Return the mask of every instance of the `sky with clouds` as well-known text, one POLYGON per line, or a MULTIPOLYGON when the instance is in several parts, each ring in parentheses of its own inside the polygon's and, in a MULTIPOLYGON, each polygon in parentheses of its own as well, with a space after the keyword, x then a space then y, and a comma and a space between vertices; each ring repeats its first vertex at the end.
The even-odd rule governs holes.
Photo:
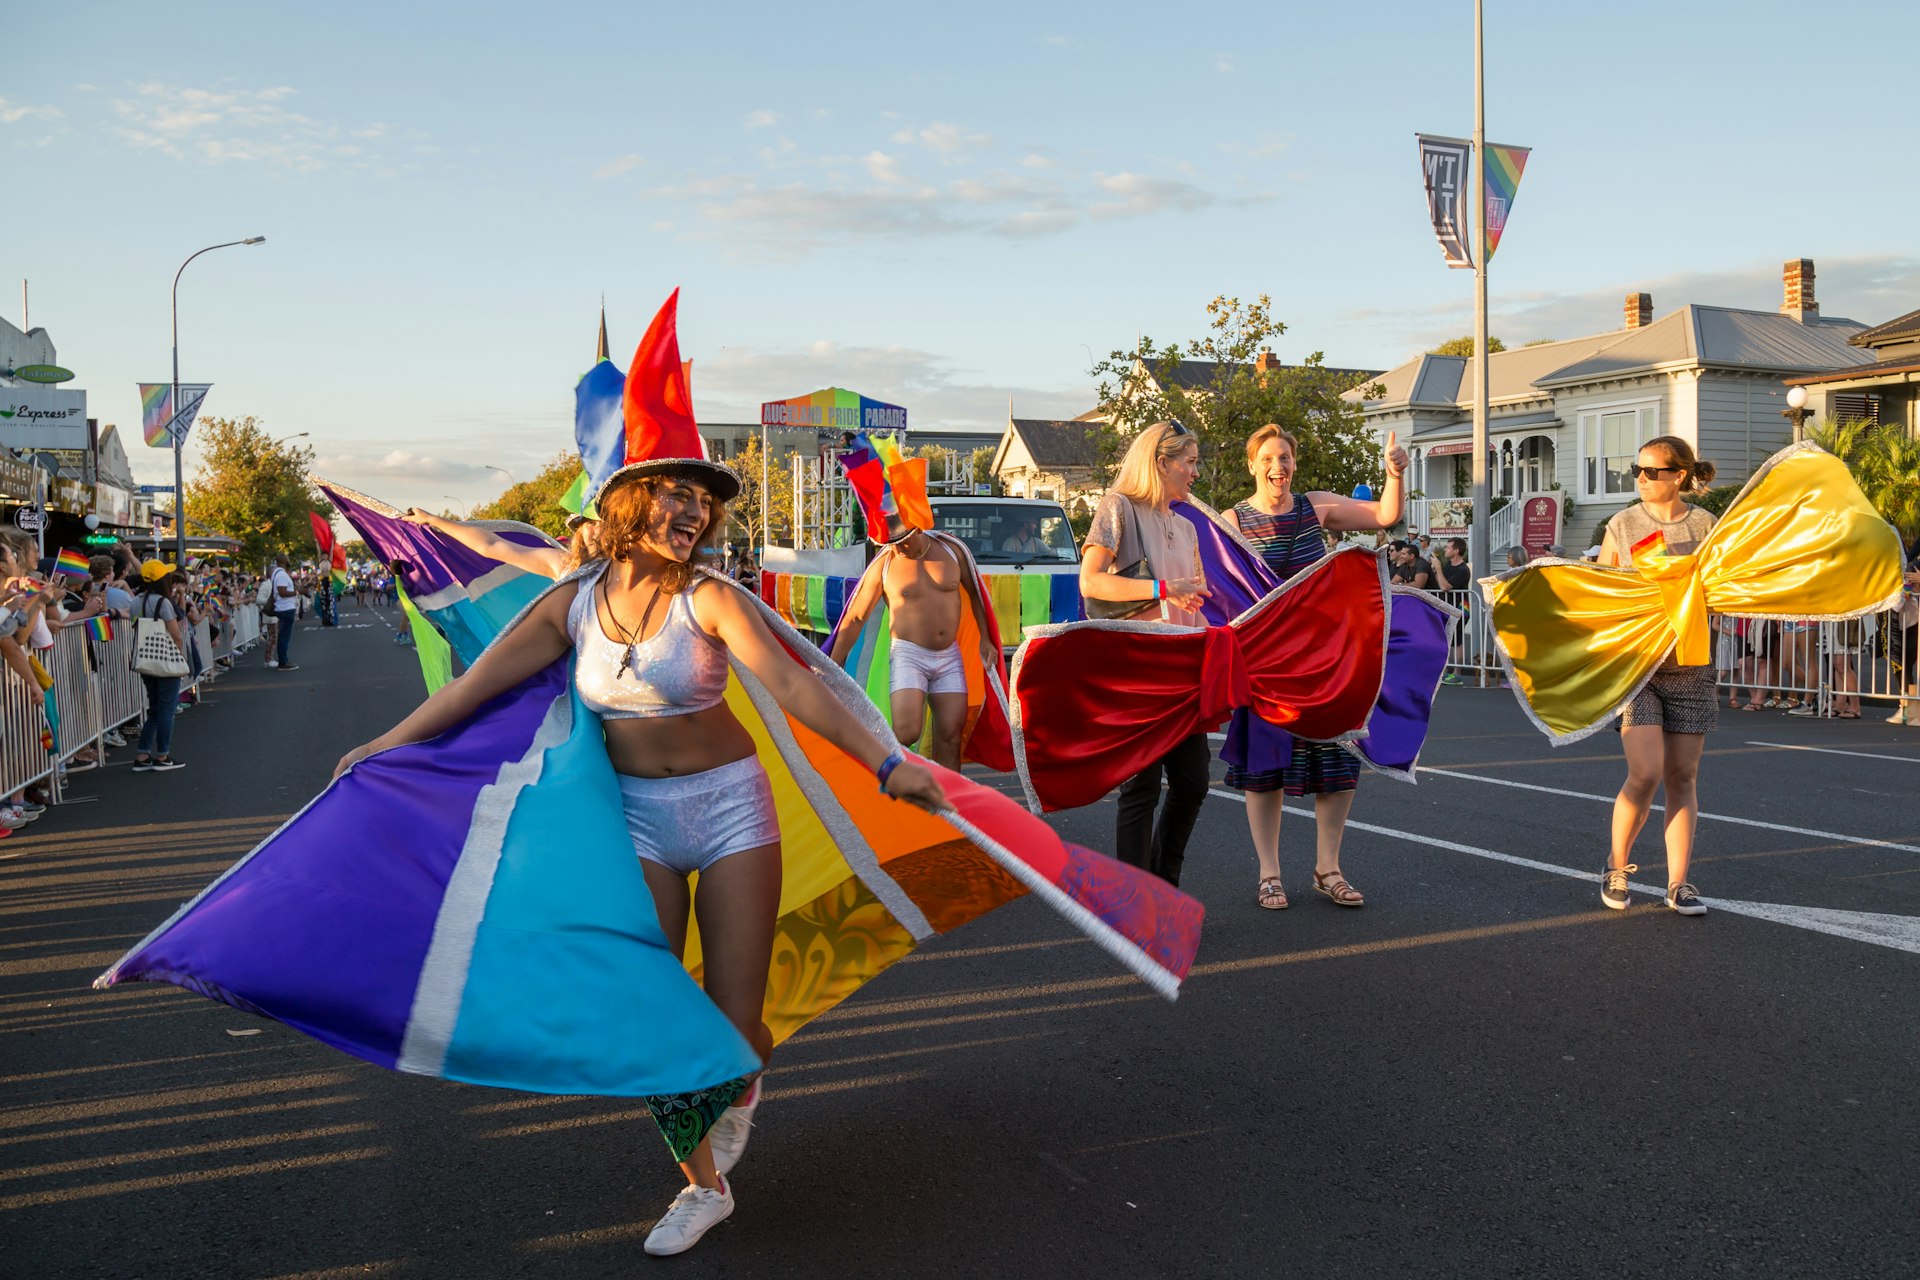
MULTIPOLYGON (((1092 358, 1136 341, 1196 335, 1212 296, 1269 294, 1288 327, 1279 354, 1382 369, 1470 327, 1471 275, 1445 270, 1428 227, 1413 134, 1471 131, 1471 3, 1217 4, 1182 15, 1154 5, 653 5, 648 3, 280 6, 73 2, 14 13, 0 95, 0 143, 11 209, 0 234, 0 314, 20 322, 14 281, 31 279, 31 323, 47 328, 97 418, 128 430, 141 479, 170 480, 170 459, 138 445, 136 382, 168 376, 168 285, 181 260, 204 245, 261 234, 268 243, 202 257, 181 280, 181 376, 214 383, 209 413, 258 415, 276 435, 308 432, 323 473, 402 505, 481 501, 571 443, 571 386, 588 363, 602 294, 617 358, 625 359, 664 295, 682 286, 681 337, 703 421, 756 421, 758 403, 835 384, 904 405, 917 425, 996 427, 1007 416, 1071 415, 1090 406, 1092 358)), ((1887 148, 1909 92, 1898 74, 1851 74, 1920 35, 1920 10, 1907 3, 1677 5, 1636 0, 1578 8, 1488 0, 1489 137, 1534 148, 1493 272, 1494 332, 1511 342, 1617 328, 1623 293, 1646 289, 1662 314, 1685 301, 1776 309, 1782 260, 1814 257, 1823 311, 1875 322, 1920 305, 1919 178, 1887 148)))

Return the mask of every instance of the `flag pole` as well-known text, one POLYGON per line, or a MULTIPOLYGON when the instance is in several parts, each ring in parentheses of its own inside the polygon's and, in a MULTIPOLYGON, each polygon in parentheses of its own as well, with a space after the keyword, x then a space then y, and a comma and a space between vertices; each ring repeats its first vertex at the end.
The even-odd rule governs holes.
POLYGON ((1474 402, 1473 406, 1471 492, 1472 508, 1468 557, 1473 577, 1494 573, 1490 555, 1490 495, 1488 470, 1489 362, 1486 209, 1486 145, 1485 132, 1483 0, 1474 0, 1474 100, 1473 163, 1475 199, 1470 221, 1474 230, 1475 296, 1473 370, 1474 402))

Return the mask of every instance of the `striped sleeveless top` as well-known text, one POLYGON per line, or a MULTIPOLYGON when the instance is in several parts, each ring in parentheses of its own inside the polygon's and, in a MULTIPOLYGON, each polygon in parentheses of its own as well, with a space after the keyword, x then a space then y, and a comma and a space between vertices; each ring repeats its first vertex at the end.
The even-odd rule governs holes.
POLYGON ((1260 554, 1267 565, 1284 581, 1327 555, 1321 524, 1310 501, 1305 495, 1296 493, 1291 511, 1278 515, 1270 515, 1243 501, 1233 508, 1243 536, 1260 554))

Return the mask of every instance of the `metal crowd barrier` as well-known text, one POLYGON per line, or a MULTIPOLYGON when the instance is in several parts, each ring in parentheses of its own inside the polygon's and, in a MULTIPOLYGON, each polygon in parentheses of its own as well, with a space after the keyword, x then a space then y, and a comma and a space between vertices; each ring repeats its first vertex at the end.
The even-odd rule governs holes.
MULTIPOLYGON (((1777 706, 1811 704, 1820 715, 1848 712, 1870 713, 1868 703, 1890 711, 1900 698, 1917 699, 1912 628, 1903 628, 1898 607, 1859 619, 1837 622, 1713 618, 1716 680, 1724 696, 1763 704, 1771 697, 1777 706)), ((1442 591, 1434 594, 1466 612, 1451 628, 1447 674, 1453 683, 1502 688, 1504 676, 1491 636, 1483 604, 1476 591, 1442 591)), ((1919 701, 1908 712, 1920 722, 1919 701)))
MULTIPOLYGON (((54 754, 43 746, 44 694, 10 671, 0 672, 0 798, 31 784, 50 780, 55 802, 61 798, 58 768, 88 746, 105 753, 104 734, 129 722, 143 722, 148 703, 144 683, 130 665, 133 640, 132 624, 116 621, 112 640, 96 642, 79 626, 65 627, 56 634, 54 648, 35 654, 53 680, 53 699, 59 722, 54 754)), ((211 621, 204 619, 193 626, 193 636, 202 660, 201 671, 182 680, 182 690, 194 689, 217 678, 224 669, 219 661, 244 651, 261 639, 260 609, 251 603, 236 607, 215 633, 211 621)))

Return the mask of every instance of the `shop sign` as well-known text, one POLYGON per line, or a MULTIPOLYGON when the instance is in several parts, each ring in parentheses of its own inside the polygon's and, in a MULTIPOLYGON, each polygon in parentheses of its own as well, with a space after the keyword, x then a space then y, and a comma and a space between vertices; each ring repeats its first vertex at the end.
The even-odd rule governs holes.
POLYGON ((45 364, 23 366, 12 371, 12 376, 17 379, 38 384, 56 384, 73 380, 75 376, 71 371, 57 365, 45 364))
POLYGON ((131 517, 132 495, 128 490, 103 481, 96 483, 94 512, 102 523, 121 525, 129 523, 131 517))
POLYGON ((1521 543, 1528 551, 1536 554, 1558 541, 1559 531, 1559 498, 1550 496, 1536 496, 1526 501, 1521 520, 1521 543))
POLYGON ((34 479, 37 469, 27 463, 0 455, 0 497, 16 499, 22 501, 32 501, 35 497, 34 479))
POLYGON ((27 385, 0 388, 0 444, 18 450, 65 449, 87 449, 89 445, 85 391, 27 385))
POLYGON ((43 528, 44 520, 42 512, 35 507, 21 507, 15 511, 13 518, 17 527, 24 532, 31 533, 39 532, 43 528))

